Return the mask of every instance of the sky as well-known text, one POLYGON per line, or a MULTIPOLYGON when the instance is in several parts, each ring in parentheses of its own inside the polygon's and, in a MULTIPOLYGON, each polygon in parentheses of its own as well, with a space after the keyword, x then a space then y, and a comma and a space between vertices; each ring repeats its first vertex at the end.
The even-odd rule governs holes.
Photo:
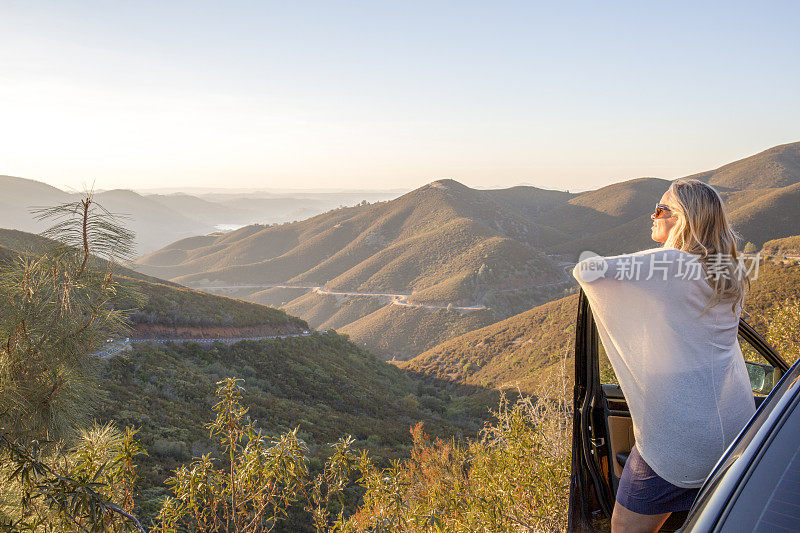
POLYGON ((783 143, 800 141, 800 31, 800 1, 651 2, 417 1, 168 1, 0 1, 0 174, 36 179, 63 188, 148 188, 171 187, 411 189, 437 179, 452 178, 474 187, 504 187, 523 183, 551 189, 583 190, 641 176, 674 178, 714 168, 783 143))

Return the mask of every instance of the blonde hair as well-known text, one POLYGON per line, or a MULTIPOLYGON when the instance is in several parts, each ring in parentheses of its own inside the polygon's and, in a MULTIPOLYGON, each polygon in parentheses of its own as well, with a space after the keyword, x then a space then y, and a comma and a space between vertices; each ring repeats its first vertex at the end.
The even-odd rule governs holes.
POLYGON ((750 281, 745 272, 740 266, 736 242, 741 237, 730 227, 725 214, 723 201, 716 190, 708 184, 695 179, 680 179, 672 182, 667 192, 674 200, 674 210, 673 215, 677 216, 677 221, 670 231, 664 245, 698 255, 706 273, 706 279, 714 291, 702 313, 723 300, 732 300, 731 309, 736 313, 736 305, 742 305, 746 294, 750 286, 750 281), (717 254, 726 260, 715 263, 715 269, 720 275, 708 274, 709 261, 717 254))

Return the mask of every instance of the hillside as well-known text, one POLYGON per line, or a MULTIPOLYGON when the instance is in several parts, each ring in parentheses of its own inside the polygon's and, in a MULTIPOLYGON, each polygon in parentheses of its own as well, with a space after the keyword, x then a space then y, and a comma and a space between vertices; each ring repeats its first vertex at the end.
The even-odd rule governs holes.
POLYGON ((714 170, 699 173, 688 177, 698 179, 716 187, 741 190, 746 189, 778 188, 800 183, 800 143, 795 142, 773 147, 760 153, 726 165, 714 170))
MULTIPOLYGON (((573 365, 574 345, 574 323, 577 312, 577 295, 573 295, 536 307, 526 312, 489 326, 457 337, 423 353, 411 360, 400 364, 402 368, 443 379, 447 379, 462 383, 495 388, 519 388, 524 392, 530 392, 540 383, 553 377, 559 357, 568 356, 568 365, 573 365)), ((767 321, 774 305, 788 298, 800 299, 800 263, 783 264, 767 261, 760 265, 758 277, 752 281, 751 290, 745 301, 745 319, 763 335, 767 332, 767 321)))
MULTIPOLYGON (((423 187, 392 201, 337 210, 294 224, 266 227, 252 226, 211 238, 195 238, 181 241, 138 259, 138 267, 147 273, 192 284, 206 280, 223 283, 265 283, 323 284, 334 289, 392 292, 410 288, 420 290, 437 284, 452 271, 462 271, 466 265, 478 269, 485 254, 491 257, 497 249, 513 241, 532 257, 547 261, 531 249, 552 244, 564 237, 560 231, 535 224, 494 200, 490 191, 476 191, 451 180, 443 180, 423 187)), ((527 272, 526 258, 512 257, 509 266, 520 270, 520 275, 545 276, 553 272, 539 271, 527 272)))
MULTIPOLYGON (((794 215, 800 202, 800 142, 778 146, 719 168, 685 177, 705 181, 717 189, 725 202, 731 225, 742 235, 743 243, 750 241, 760 246, 769 239, 800 234, 800 221, 794 215)), ((669 180, 650 178, 640 178, 614 184, 574 196, 563 205, 543 213, 536 221, 544 222, 570 234, 571 239, 547 248, 547 252, 569 256, 573 260, 585 249, 604 255, 626 253, 650 247, 650 215, 655 204, 670 184, 669 180)))
MULTIPOLYGON (((308 328, 308 323, 274 308, 193 290, 173 283, 139 273, 115 263, 112 270, 119 281, 132 287, 145 296, 145 303, 140 307, 132 301, 118 299, 112 304, 121 309, 135 309, 131 314, 132 329, 130 336, 134 338, 166 337, 171 338, 207 338, 253 336, 283 333, 297 333, 308 328)), ((16 230, 0 229, 0 260, 13 260, 21 254, 42 252, 53 246, 56 242, 41 236, 16 230)), ((95 265, 105 269, 106 263, 95 259, 95 265)))
MULTIPOLYGON (((128 190, 97 191, 94 196, 98 203, 113 213, 121 216, 125 225, 137 234, 137 253, 145 253, 187 236, 214 231, 213 226, 196 221, 175 210, 153 200, 128 190)), ((3 192, 0 202, 0 227, 12 228, 23 231, 36 233, 45 229, 45 225, 35 219, 31 213, 32 207, 51 206, 75 201, 82 194, 66 192, 34 180, 0 175, 0 188, 3 192)))
POLYGON ((215 383, 224 377, 233 376, 243 378, 246 392, 242 403, 250 408, 249 414, 268 435, 299 428, 299 436, 308 443, 312 454, 319 458, 327 453, 327 445, 350 433, 357 439, 356 449, 366 449, 385 460, 407 456, 411 442, 409 427, 424 420, 426 430, 441 438, 475 435, 488 415, 488 407, 495 408, 499 397, 495 391, 416 379, 352 344, 343 336, 332 334, 315 334, 309 337, 261 341, 243 341, 231 346, 216 343, 209 350, 195 343, 161 345, 137 344, 131 352, 109 359, 101 368, 98 416, 102 421, 113 420, 122 427, 128 425, 141 428, 137 436, 149 452, 140 464, 141 490, 138 506, 144 517, 151 516, 168 488, 162 483, 170 471, 191 457, 214 451, 204 425, 212 419, 215 383))
POLYGON ((771 240, 765 243, 762 249, 762 253, 770 255, 778 255, 796 257, 800 257, 800 235, 796 235, 794 236, 771 240))

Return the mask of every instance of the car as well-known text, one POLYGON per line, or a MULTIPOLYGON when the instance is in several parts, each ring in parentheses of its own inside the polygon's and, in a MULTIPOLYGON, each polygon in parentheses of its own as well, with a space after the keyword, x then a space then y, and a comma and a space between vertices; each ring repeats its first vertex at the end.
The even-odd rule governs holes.
MULTIPOLYGON (((687 512, 673 513, 660 531, 800 531, 800 407, 800 362, 791 366, 742 318, 739 323, 739 337, 757 408, 756 413, 722 456, 702 487, 691 509, 687 512), (784 485, 794 493, 780 493, 784 485)), ((575 332, 575 383, 573 397, 573 432, 568 521, 568 531, 609 531, 617 487, 626 459, 634 443, 631 418, 625 399, 606 358, 586 295, 580 290, 575 332)))

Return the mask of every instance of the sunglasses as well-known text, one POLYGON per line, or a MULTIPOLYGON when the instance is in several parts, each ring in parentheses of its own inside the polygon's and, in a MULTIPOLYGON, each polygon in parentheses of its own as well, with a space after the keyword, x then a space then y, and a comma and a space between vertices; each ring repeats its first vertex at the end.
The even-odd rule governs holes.
POLYGON ((672 213, 672 211, 669 207, 664 204, 663 204, 657 203, 659 204, 656 204, 655 210, 653 214, 653 218, 659 218, 664 211, 666 211, 670 213, 672 213))

